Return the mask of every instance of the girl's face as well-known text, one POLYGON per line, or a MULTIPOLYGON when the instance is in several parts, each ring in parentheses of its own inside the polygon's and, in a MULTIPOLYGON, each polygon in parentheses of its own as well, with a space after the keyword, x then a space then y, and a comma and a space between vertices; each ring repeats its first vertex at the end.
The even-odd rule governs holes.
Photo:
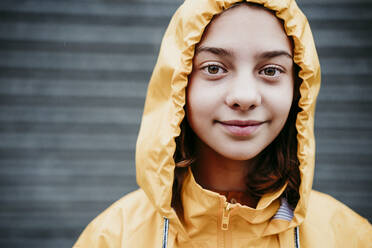
POLYGON ((193 63, 193 70, 189 78, 189 84, 187 90, 187 102, 186 113, 190 126, 199 138, 200 150, 207 149, 232 160, 247 160, 255 157, 276 138, 286 122, 290 109, 293 97, 294 78, 293 71, 292 49, 290 40, 284 32, 282 23, 270 12, 261 8, 242 5, 223 12, 220 16, 215 17, 206 30, 201 41, 196 48, 193 63))

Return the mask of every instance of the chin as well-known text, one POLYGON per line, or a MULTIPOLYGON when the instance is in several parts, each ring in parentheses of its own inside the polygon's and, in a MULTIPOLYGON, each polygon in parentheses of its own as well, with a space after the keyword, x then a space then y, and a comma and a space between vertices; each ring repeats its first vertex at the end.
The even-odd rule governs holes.
POLYGON ((235 150, 233 151, 225 150, 219 154, 228 159, 238 161, 244 161, 252 159, 256 157, 259 153, 259 151, 252 151, 248 152, 245 150, 239 151, 235 150))

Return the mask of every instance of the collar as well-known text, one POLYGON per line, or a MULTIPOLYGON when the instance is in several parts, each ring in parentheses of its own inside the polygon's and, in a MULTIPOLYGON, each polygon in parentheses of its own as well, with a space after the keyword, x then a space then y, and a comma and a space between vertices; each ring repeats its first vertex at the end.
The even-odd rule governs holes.
MULTIPOLYGON (((227 201, 226 196, 220 194, 203 188, 196 182, 194 177, 190 168, 189 169, 184 181, 182 191, 182 200, 184 207, 185 220, 189 220, 196 216, 207 216, 216 218, 219 216, 220 212, 226 205, 227 201)), ((277 212, 281 204, 280 197, 287 185, 286 183, 281 189, 273 193, 265 194, 259 201, 255 209, 238 203, 231 204, 234 209, 234 215, 239 215, 251 224, 256 224, 269 221, 277 212)))

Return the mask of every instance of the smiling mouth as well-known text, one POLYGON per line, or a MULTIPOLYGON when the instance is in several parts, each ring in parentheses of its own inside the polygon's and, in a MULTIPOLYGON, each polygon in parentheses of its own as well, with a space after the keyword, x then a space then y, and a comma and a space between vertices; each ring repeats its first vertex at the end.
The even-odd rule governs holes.
POLYGON ((218 121, 217 123, 221 124, 231 135, 236 136, 248 136, 255 132, 261 125, 265 123, 264 121, 246 120, 248 121, 240 120, 230 120, 226 121, 218 121))

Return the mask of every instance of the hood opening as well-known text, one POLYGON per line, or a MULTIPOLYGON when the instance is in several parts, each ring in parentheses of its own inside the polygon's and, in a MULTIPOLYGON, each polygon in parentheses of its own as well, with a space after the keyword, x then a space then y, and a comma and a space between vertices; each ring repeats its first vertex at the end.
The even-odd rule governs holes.
MULTIPOLYGON (((182 166, 193 162, 192 157, 185 162, 177 161, 177 156, 183 158, 187 157, 176 149, 178 140, 182 139, 182 132, 185 113, 184 109, 186 97, 185 92, 188 80, 188 76, 192 70, 192 63, 195 47, 202 37, 203 32, 214 16, 240 1, 232 0, 219 1, 201 0, 186 0, 173 16, 163 39, 158 60, 153 72, 149 85, 136 150, 137 181, 160 214, 180 224, 173 207, 172 199, 176 199, 173 195, 181 186, 187 170, 186 168, 176 167, 175 160, 182 166)), ((286 34, 293 39, 294 47, 294 63, 298 66, 299 92, 298 105, 293 106, 295 119, 293 123, 296 128, 296 142, 298 166, 300 179, 296 178, 288 180, 289 184, 301 181, 299 192, 300 198, 297 204, 295 200, 289 204, 296 205, 293 219, 285 228, 293 227, 301 223, 305 217, 313 177, 315 144, 314 140, 313 129, 315 102, 320 85, 320 67, 312 35, 306 18, 298 8, 296 3, 292 0, 275 1, 261 0, 246 1, 261 5, 274 12, 277 17, 283 21, 286 34)), ((292 198, 293 192, 285 192, 287 198, 292 198)), ((274 230, 278 232, 283 230, 274 230)))

